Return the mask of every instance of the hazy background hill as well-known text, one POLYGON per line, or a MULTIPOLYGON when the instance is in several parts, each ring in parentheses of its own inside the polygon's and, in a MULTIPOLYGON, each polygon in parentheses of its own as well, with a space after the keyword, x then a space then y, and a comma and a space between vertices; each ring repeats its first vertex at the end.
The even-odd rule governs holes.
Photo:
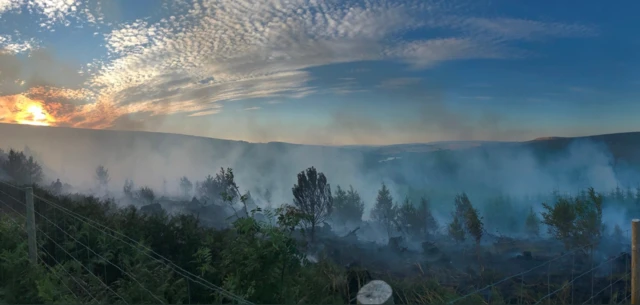
POLYGON ((523 142, 489 142, 467 141, 407 144, 383 146, 357 146, 335 147, 303 145, 284 143, 251 143, 172 134, 125 131, 74 129, 0 124, 0 147, 27 150, 44 163, 47 177, 54 179, 58 177, 82 190, 90 191, 94 184, 93 174, 97 165, 104 165, 111 171, 111 191, 121 191, 125 178, 133 179, 137 185, 148 185, 162 193, 177 192, 177 181, 183 175, 194 181, 203 180, 206 175, 213 174, 221 167, 232 167, 236 172, 240 186, 259 195, 260 191, 269 188, 275 201, 290 202, 292 186, 295 182, 296 174, 313 165, 326 174, 332 185, 352 186, 360 191, 368 206, 372 202, 381 183, 385 182, 398 194, 420 192, 444 198, 456 192, 465 191, 477 197, 485 193, 500 191, 507 194, 521 195, 553 190, 572 191, 589 186, 608 190, 617 186, 635 188, 639 181, 640 132, 636 132, 573 138, 544 138, 523 142))

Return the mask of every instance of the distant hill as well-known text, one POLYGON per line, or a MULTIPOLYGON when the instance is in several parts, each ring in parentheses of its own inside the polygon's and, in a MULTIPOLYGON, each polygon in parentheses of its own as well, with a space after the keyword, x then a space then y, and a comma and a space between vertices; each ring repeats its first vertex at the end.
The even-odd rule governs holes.
POLYGON ((491 188, 525 188, 540 181, 550 184, 574 183, 578 179, 603 176, 602 167, 629 167, 640 168, 640 132, 621 133, 572 138, 548 137, 519 142, 462 141, 404 144, 380 146, 344 146, 340 147, 305 145, 276 142, 255 143, 173 134, 131 131, 97 130, 0 124, 0 148, 14 148, 22 150, 27 146, 47 165, 48 177, 57 177, 76 185, 81 184, 92 185, 94 168, 98 165, 105 165, 112 174, 112 186, 120 189, 125 178, 159 189, 165 187, 176 188, 178 178, 184 175, 196 181, 216 172, 222 167, 233 167, 242 184, 272 189, 274 196, 288 200, 297 173, 312 165, 326 173, 332 184, 345 186, 351 184, 362 191, 370 202, 382 180, 418 188, 427 185, 460 190, 474 187, 491 188))

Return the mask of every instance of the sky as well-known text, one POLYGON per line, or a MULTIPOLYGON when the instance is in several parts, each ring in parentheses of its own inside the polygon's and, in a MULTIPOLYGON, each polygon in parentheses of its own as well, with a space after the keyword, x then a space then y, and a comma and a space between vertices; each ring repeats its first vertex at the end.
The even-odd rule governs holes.
POLYGON ((548 136, 576 136, 640 130, 637 119, 640 78, 640 37, 636 33, 640 21, 636 16, 640 2, 610 3, 593 0, 581 1, 579 5, 570 1, 344 0, 93 0, 0 0, 0 122, 84 128, 155 131, 257 142, 277 141, 321 145, 388 144, 459 140, 519 141, 548 136))

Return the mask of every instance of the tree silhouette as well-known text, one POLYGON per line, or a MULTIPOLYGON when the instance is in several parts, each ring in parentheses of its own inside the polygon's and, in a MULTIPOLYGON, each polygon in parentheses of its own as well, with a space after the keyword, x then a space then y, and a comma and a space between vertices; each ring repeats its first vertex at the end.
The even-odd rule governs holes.
POLYGON ((308 228, 310 228, 310 235, 312 243, 315 239, 315 230, 317 225, 325 221, 327 217, 331 214, 333 207, 333 199, 330 186, 327 182, 327 179, 323 173, 318 173, 315 167, 311 167, 304 171, 300 172, 297 177, 297 182, 292 189, 294 205, 306 216, 302 223, 308 228))
POLYGON ((1 163, 1 169, 16 183, 20 185, 38 183, 42 181, 43 177, 42 168, 38 162, 34 160, 32 156, 27 157, 23 152, 19 152, 11 149, 4 160, 1 163))
POLYGON ((383 225, 387 232, 388 237, 391 237, 391 228, 392 228, 395 216, 395 209, 393 203, 393 199, 391 195, 389 190, 383 182, 381 189, 378 192, 375 205, 371 212, 371 218, 378 221, 383 225))
POLYGON ((417 212, 421 221, 422 225, 420 226, 423 231, 423 235, 432 234, 438 229, 439 225, 432 213, 429 202, 426 198, 422 197, 420 200, 420 203, 417 212))
POLYGON ((191 181, 185 176, 184 176, 180 178, 180 186, 181 192, 183 197, 186 198, 190 197, 191 193, 193 189, 193 185, 191 181))
POLYGON ((128 179, 126 179, 123 188, 123 192, 127 198, 133 198, 134 194, 133 195, 134 184, 132 180, 128 179))
POLYGON ((153 190, 149 187, 145 186, 140 188, 137 193, 138 198, 146 204, 152 204, 155 198, 155 194, 153 190))
POLYGON ((110 179, 109 171, 103 165, 99 165, 95 170, 95 178, 98 184, 99 190, 101 191, 105 191, 107 190, 110 179))
POLYGON ((357 224, 361 222, 364 209, 364 204, 358 192, 350 186, 347 192, 338 185, 333 199, 334 205, 334 210, 332 214, 335 221, 344 225, 351 224, 357 224))

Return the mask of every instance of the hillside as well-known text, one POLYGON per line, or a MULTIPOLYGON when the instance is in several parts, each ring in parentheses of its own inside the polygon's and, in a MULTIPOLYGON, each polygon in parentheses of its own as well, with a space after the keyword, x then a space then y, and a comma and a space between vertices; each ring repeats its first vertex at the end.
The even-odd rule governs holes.
POLYGON ((119 188, 126 178, 160 189, 166 182, 173 189, 178 178, 184 175, 198 181, 222 167, 233 167, 241 184, 251 188, 258 186, 274 190, 274 196, 288 200, 290 189, 298 172, 310 166, 315 166, 327 174, 333 184, 353 186, 372 196, 382 180, 408 187, 422 188, 426 183, 439 189, 508 188, 523 188, 520 184, 531 183, 573 188, 577 184, 589 183, 596 185, 637 184, 640 180, 634 175, 620 176, 612 180, 602 181, 594 166, 611 167, 614 172, 623 172, 629 168, 640 168, 640 132, 621 133, 574 138, 551 137, 522 142, 496 142, 466 141, 375 146, 358 146, 336 147, 304 145, 285 143, 254 143, 172 134, 130 131, 95 130, 0 124, 0 147, 24 149, 27 145, 48 168, 47 177, 58 177, 75 185, 90 184, 95 166, 102 164, 110 168, 113 184, 119 188), (552 168, 552 164, 564 164, 552 168))

